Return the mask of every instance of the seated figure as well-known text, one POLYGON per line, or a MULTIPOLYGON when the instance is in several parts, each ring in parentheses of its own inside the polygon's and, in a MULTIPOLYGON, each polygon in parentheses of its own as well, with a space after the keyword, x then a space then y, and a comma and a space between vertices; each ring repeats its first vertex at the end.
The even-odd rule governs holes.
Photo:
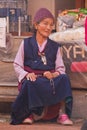
POLYGON ((60 51, 61 45, 50 39, 49 36, 51 33, 53 29, 55 20, 53 15, 52 14, 49 10, 45 8, 40 8, 36 13, 33 22, 34 27, 34 31, 33 36, 24 39, 21 43, 18 51, 14 61, 14 67, 19 83, 18 87, 19 89, 19 93, 16 99, 12 105, 11 118, 11 124, 15 125, 23 123, 27 123, 31 124, 38 120, 45 120, 56 119, 58 124, 59 123, 65 125, 72 125, 73 123, 71 119, 73 99, 72 94, 71 86, 69 78, 65 72, 65 68, 60 51))

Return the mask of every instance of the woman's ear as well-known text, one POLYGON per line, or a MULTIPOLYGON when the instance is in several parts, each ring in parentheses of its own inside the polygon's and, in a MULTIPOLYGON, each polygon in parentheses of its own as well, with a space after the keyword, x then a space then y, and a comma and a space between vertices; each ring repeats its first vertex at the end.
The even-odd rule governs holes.
POLYGON ((34 27, 37 31, 37 28, 38 24, 36 23, 34 23, 34 27))

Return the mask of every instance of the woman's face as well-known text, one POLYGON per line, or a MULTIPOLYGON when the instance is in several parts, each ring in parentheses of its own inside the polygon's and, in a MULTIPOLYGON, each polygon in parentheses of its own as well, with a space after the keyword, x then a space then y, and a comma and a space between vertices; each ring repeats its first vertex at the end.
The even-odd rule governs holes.
POLYGON ((39 23, 35 25, 36 31, 37 29, 37 34, 41 35, 43 37, 47 38, 49 36, 53 29, 54 23, 53 19, 51 18, 46 18, 44 19, 39 23))

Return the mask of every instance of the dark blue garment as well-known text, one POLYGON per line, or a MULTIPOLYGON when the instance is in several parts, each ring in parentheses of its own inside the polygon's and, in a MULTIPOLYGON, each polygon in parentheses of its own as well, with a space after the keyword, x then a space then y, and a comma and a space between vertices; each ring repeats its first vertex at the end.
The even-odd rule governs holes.
POLYGON ((24 41, 24 66, 28 66, 32 68, 32 69, 39 70, 46 70, 44 71, 48 70, 52 70, 55 69, 55 65, 56 55, 58 50, 58 46, 59 47, 61 46, 57 43, 49 39, 48 40, 46 45, 43 51, 45 54, 47 61, 47 65, 44 65, 42 61, 40 56, 38 54, 39 51, 37 43, 35 39, 35 36, 34 36, 30 38, 26 38, 24 41))
MULTIPOLYGON (((72 97, 71 86, 70 81, 67 75, 65 74, 60 74, 59 76, 50 80, 42 76, 38 76, 38 78, 33 82, 25 78, 22 83, 20 92, 12 106, 12 114, 11 116, 12 120, 11 124, 18 124, 22 123, 22 121, 32 113, 37 113, 39 116, 42 112, 44 107, 46 106, 50 106, 54 104, 60 103, 60 102, 65 100, 67 103, 66 108, 67 108, 66 113, 69 109, 69 114, 71 114, 72 105, 72 102, 67 102, 69 100, 66 100, 68 97, 72 97)), ((47 44, 44 50, 47 60, 47 65, 44 65, 41 59, 38 55, 38 47, 36 42, 35 37, 31 37, 33 38, 25 39, 24 48, 24 65, 33 69, 34 70, 44 70, 44 71, 48 70, 50 71, 55 69, 55 64, 56 56, 59 45, 53 41, 49 39, 48 40, 47 44)))
POLYGON ((59 103, 59 102, 64 100, 68 97, 71 97, 72 95, 71 91, 71 87, 70 82, 67 76, 63 74, 53 79, 55 88, 55 94, 53 94, 53 90, 49 80, 43 77, 38 77, 36 81, 34 82, 28 81, 30 80, 25 79, 22 85, 21 91, 20 92, 16 100, 13 104, 12 109, 12 118, 17 125, 17 122, 21 123, 21 121, 25 120, 23 119, 29 116, 35 108, 47 106, 59 103), (16 116, 16 120, 15 118, 16 116))

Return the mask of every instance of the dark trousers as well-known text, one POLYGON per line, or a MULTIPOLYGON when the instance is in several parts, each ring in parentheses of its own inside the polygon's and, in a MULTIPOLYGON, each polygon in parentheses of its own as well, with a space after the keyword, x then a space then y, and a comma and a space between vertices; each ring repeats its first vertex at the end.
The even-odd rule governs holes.
POLYGON ((72 114, 72 110, 73 102, 73 98, 71 97, 67 97, 65 100, 65 112, 68 116, 70 118, 72 114))

